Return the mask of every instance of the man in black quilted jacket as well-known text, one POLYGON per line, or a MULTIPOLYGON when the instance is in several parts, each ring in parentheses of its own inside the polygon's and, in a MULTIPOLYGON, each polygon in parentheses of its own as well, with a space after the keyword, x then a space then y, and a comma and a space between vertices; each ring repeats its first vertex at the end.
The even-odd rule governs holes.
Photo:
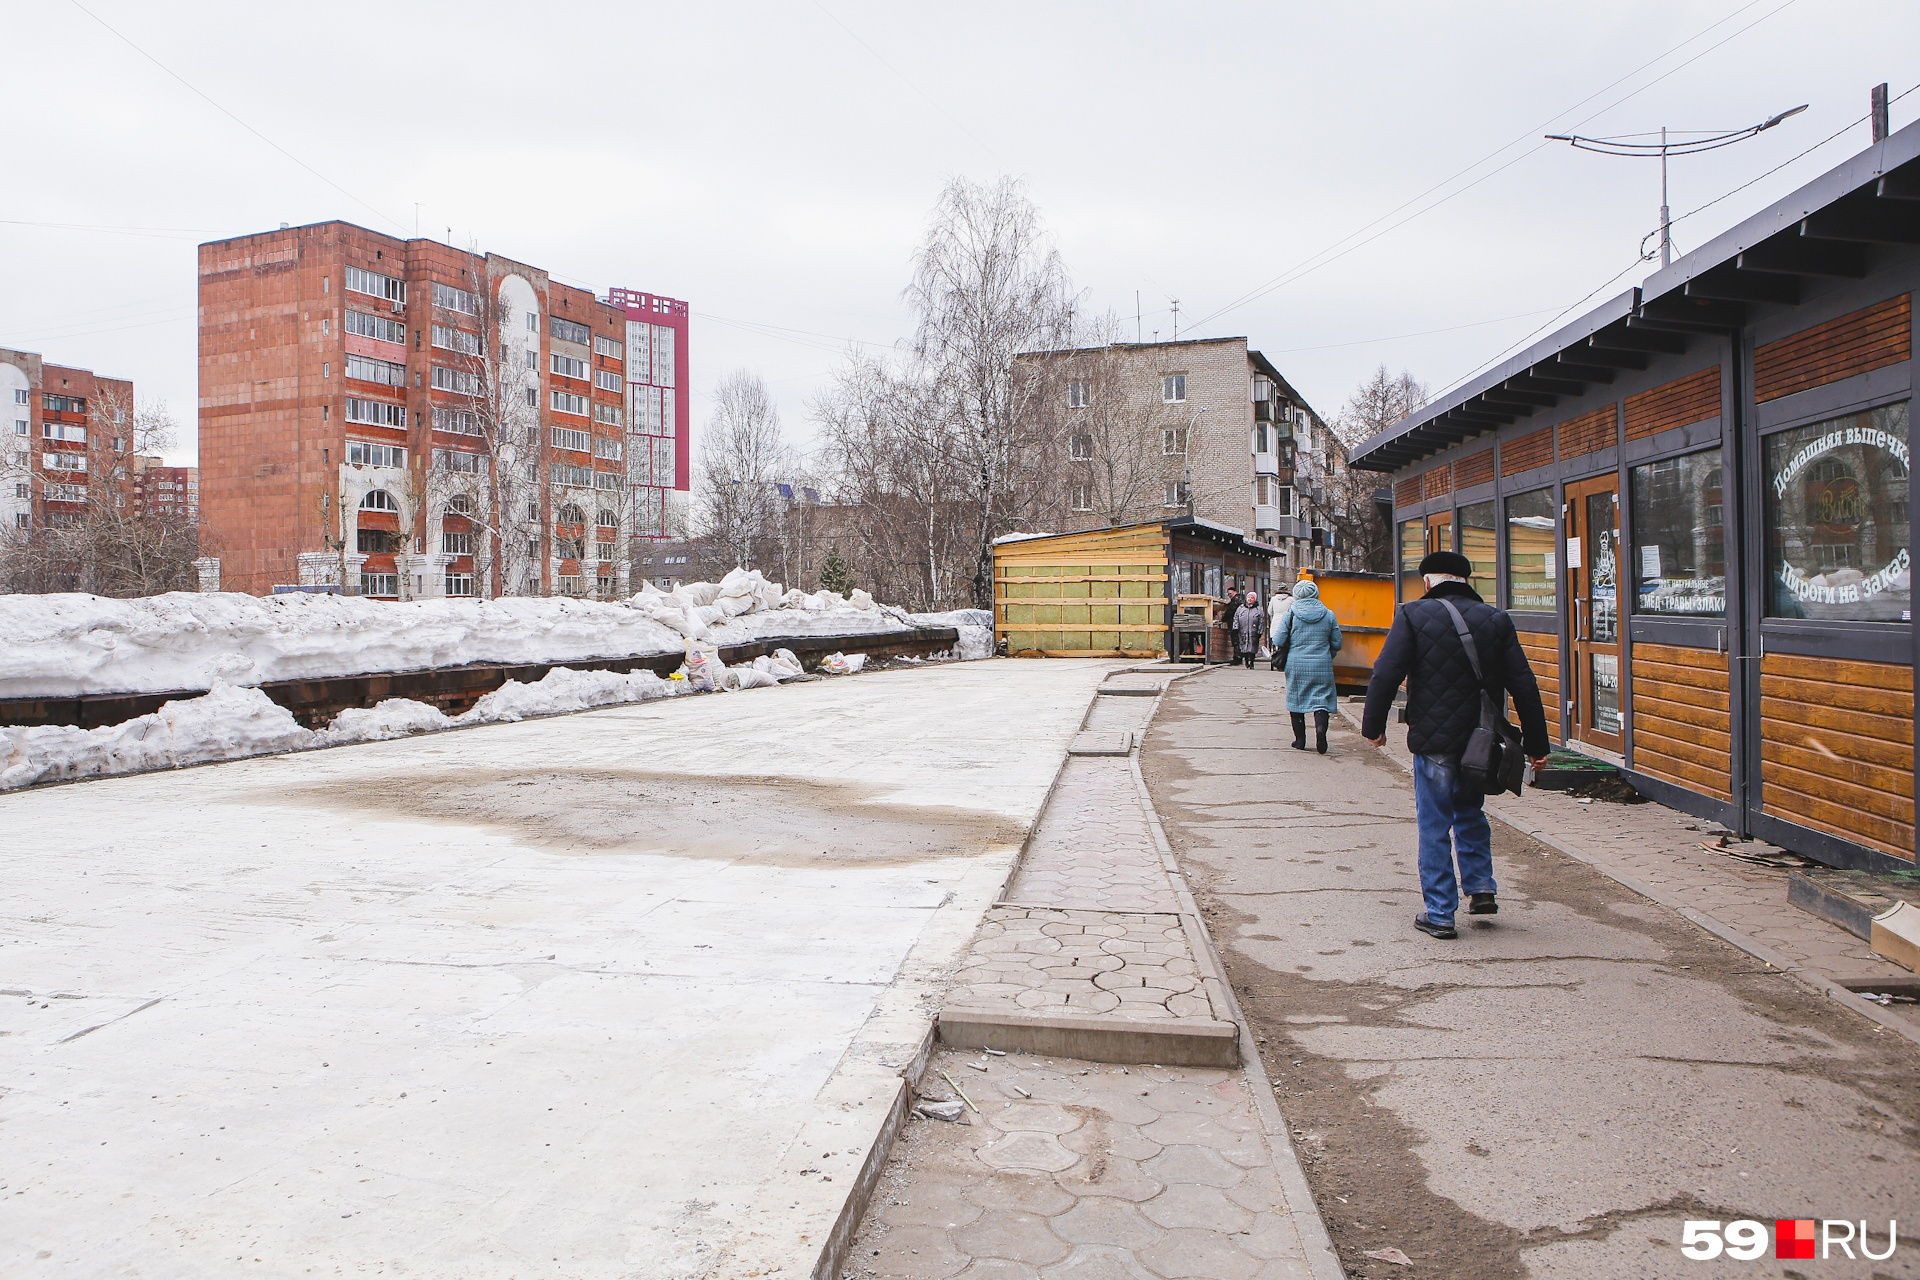
POLYGON ((1415 928, 1436 938, 1457 938, 1454 919, 1462 886, 1470 897, 1469 914, 1497 914, 1497 886, 1492 873, 1490 825, 1483 809, 1484 795, 1461 783, 1458 762, 1480 718, 1480 686, 1452 616, 1441 600, 1452 602, 1473 635, 1488 690, 1498 706, 1510 692, 1523 729, 1523 748, 1537 769, 1543 765, 1551 744, 1537 683, 1507 612, 1485 603, 1471 587, 1472 564, 1464 555, 1444 550, 1427 555, 1420 564, 1426 595, 1400 607, 1372 672, 1361 732, 1376 746, 1385 746, 1388 715, 1402 680, 1407 680, 1408 749, 1414 756, 1414 784, 1418 833, 1418 860, 1425 910, 1414 917, 1415 928))

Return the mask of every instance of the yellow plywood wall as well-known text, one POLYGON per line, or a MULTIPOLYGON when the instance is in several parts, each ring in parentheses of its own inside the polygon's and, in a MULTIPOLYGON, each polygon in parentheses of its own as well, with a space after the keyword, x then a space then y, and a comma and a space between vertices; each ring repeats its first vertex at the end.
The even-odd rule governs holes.
POLYGON ((1108 656, 1157 657, 1165 654, 1167 623, 1166 599, 1168 534, 1158 523, 1017 541, 995 547, 995 635, 1014 656, 1108 656))

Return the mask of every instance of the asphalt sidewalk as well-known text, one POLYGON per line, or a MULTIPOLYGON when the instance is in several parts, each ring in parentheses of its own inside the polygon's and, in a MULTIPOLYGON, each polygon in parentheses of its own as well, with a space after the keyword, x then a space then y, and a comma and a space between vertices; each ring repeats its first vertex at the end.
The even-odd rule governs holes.
MULTIPOLYGON (((1864 1012, 1806 985, 1818 966, 1850 976, 1868 962, 1826 925, 1786 905, 1784 875, 1693 848, 1705 833, 1657 806, 1601 806, 1530 793, 1513 811, 1554 845, 1496 820, 1495 853, 1503 910, 1441 943, 1411 929, 1418 902, 1410 780, 1401 766, 1337 721, 1329 756, 1291 751, 1279 677, 1229 668, 1179 682, 1168 692, 1140 757, 1159 818, 1217 942, 1342 1263, 1353 1277, 1428 1275, 1472 1277, 1603 1276, 1796 1275, 1777 1261, 1700 1264, 1677 1252, 1685 1219, 1849 1218, 1868 1221, 1876 1253, 1885 1247, 1885 1225, 1920 1193, 1920 1047, 1864 1012), (1748 933, 1806 972, 1799 980, 1724 937, 1748 933), (1621 882, 1639 877, 1653 899, 1621 882), (1416 1269, 1386 1259, 1399 1249, 1416 1269)), ((1906 1245, 1887 1262, 1818 1266, 1821 1275, 1920 1275, 1920 1252, 1906 1245)))

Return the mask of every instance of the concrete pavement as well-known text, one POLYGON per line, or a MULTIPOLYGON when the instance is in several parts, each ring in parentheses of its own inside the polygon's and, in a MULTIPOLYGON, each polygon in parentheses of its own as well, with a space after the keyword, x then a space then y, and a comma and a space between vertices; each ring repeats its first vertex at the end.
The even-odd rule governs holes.
MULTIPOLYGON (((1502 914, 1473 921, 1456 942, 1436 942, 1410 928, 1418 903, 1408 776, 1337 720, 1330 756, 1290 751, 1278 676, 1229 668, 1175 685, 1148 735, 1141 762, 1161 820, 1213 929, 1336 1244, 1351 1276, 1514 1277, 1920 1275, 1920 1253, 1907 1243, 1884 1263, 1689 1262, 1677 1252, 1683 1219, 1866 1218, 1882 1250, 1886 1226, 1920 1199, 1920 1048, 1803 987, 1664 907, 1502 823, 1495 826, 1502 914), (1388 1247, 1405 1251, 1414 1270, 1365 1256, 1388 1247)), ((1613 815, 1628 830, 1633 809, 1613 815)))
POLYGON ((828 1242, 926 1039, 931 999, 1000 887, 1108 662, 983 662, 929 667, 17 793, 0 800, 0 1267, 6 1276, 400 1274, 473 1277, 805 1275, 828 1242))

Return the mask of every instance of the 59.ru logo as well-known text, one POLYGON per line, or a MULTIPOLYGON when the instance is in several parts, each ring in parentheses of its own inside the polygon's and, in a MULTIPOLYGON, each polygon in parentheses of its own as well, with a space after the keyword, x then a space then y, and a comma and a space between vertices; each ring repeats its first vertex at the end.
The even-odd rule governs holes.
MULTIPOLYGON (((1854 1260, 1856 1247, 1861 1258, 1879 1261, 1891 1257, 1897 1246, 1897 1221, 1888 1221, 1885 1252, 1871 1251, 1866 1221, 1843 1220, 1774 1220, 1773 1237, 1775 1259, 1826 1259, 1840 1255, 1854 1260)), ((1763 1221, 1739 1220, 1723 1223, 1710 1220, 1690 1220, 1683 1223, 1681 1253, 1689 1259, 1705 1261, 1721 1257, 1743 1261, 1759 1259, 1767 1251, 1768 1231, 1763 1221)))

